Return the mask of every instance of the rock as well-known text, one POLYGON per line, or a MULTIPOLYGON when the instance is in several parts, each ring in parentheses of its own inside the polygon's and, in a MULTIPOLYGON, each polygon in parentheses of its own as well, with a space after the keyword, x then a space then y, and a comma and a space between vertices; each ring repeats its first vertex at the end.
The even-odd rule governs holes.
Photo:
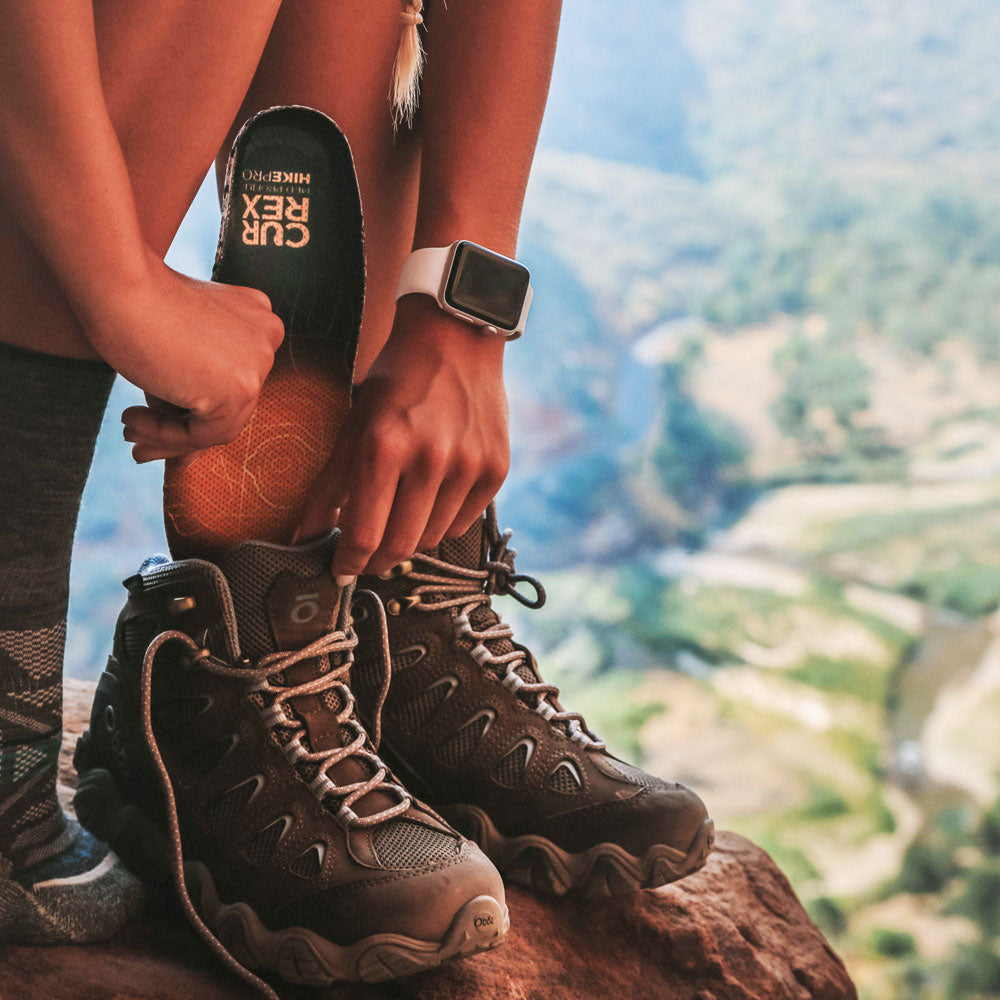
MULTIPOLYGON (((765 852, 740 836, 723 832, 705 869, 675 885, 600 902, 541 900, 513 886, 508 891, 512 927, 506 945, 494 952, 390 984, 349 986, 318 990, 278 986, 287 1000, 372 1000, 394 998, 417 1000, 458 1000, 480 997, 538 1000, 585 1000, 611 997, 652 1000, 856 1000, 856 992, 842 963, 806 914, 786 879, 765 852)), ((203 1000, 234 1000, 254 995, 220 966, 185 924, 149 908, 145 919, 110 944, 46 948, 10 947, 0 954, 0 996, 5 1000, 203 1000)), ((85 719, 93 685, 68 683, 63 776, 67 786, 74 782, 68 752, 85 719)))

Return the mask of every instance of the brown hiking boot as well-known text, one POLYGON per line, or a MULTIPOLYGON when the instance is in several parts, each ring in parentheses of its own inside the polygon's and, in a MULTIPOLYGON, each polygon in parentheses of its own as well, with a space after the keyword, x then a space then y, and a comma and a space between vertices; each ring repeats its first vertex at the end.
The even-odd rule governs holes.
MULTIPOLYGON (((532 654, 513 640, 511 630, 491 606, 490 594, 511 594, 530 607, 541 607, 545 595, 537 581, 515 574, 509 532, 500 535, 493 505, 464 535, 411 558, 380 578, 363 577, 358 584, 377 593, 387 608, 394 678, 384 708, 382 753, 405 781, 462 831, 477 841, 505 875, 518 883, 559 896, 572 889, 599 896, 658 886, 692 873, 703 865, 713 844, 714 826, 699 798, 683 786, 661 780, 615 758, 587 728, 581 715, 561 709, 557 688, 542 681, 532 654), (514 591, 518 582, 530 582, 538 593, 531 601, 514 591)), ((377 622, 360 602, 354 611, 360 643, 354 670, 354 687, 364 717, 374 712, 379 687, 377 622)))
POLYGON ((130 595, 118 623, 112 656, 99 684, 88 732, 81 739, 75 756, 81 782, 74 802, 82 824, 108 841, 131 868, 155 880, 171 873, 171 861, 183 850, 186 885, 198 916, 181 900, 196 926, 200 919, 240 964, 279 971, 287 981, 317 985, 337 980, 381 980, 408 974, 500 944, 507 930, 507 915, 501 877, 482 852, 404 790, 382 764, 355 714, 348 673, 356 640, 349 623, 350 590, 340 591, 329 573, 336 532, 308 546, 289 547, 251 541, 234 547, 216 564, 194 559, 173 562, 154 556, 126 584, 130 595))

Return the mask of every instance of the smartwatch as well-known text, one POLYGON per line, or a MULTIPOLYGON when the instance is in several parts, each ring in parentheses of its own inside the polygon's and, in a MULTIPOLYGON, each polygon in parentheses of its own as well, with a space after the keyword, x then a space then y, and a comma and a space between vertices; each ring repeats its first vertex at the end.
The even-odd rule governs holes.
POLYGON ((407 294, 417 293, 432 296, 443 311, 477 327, 485 335, 497 335, 513 340, 522 335, 533 294, 528 270, 523 264, 469 241, 461 240, 446 247, 426 248, 413 251, 404 263, 396 291, 396 300, 407 294))

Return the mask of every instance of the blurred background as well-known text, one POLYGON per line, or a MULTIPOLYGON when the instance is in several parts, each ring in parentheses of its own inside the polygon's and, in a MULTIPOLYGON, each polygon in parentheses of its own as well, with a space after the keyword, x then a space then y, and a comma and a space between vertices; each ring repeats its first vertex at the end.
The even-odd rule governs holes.
MULTIPOLYGON (((542 611, 502 608, 566 694, 618 753, 697 788, 722 826, 748 835, 771 851, 851 969, 864 999, 1000 998, 1000 219, 1000 6, 991 0, 722 0, 572 0, 566 4, 551 96, 525 212, 520 255, 533 270, 536 293, 529 333, 506 353, 514 458, 500 501, 500 522, 514 528, 520 572, 540 572, 551 599, 542 611)), ((119 413, 137 391, 118 383, 83 510, 74 567, 68 673, 93 679, 101 669, 123 593, 119 583, 152 551, 163 550, 159 467, 136 468, 120 438, 119 413)), ((219 222, 213 184, 205 184, 168 257, 173 267, 204 278, 209 274, 219 222)))

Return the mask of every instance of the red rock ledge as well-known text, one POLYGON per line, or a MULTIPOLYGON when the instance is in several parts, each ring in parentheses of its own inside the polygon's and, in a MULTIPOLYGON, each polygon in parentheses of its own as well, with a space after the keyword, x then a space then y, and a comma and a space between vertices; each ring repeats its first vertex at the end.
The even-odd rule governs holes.
MULTIPOLYGON (((508 891, 512 927, 506 944, 496 951, 397 982, 375 986, 342 986, 324 990, 280 986, 281 995, 288 1000, 330 1000, 511 998, 521 1000, 856 1000, 856 992, 843 964, 808 917, 784 876, 763 850, 733 833, 720 833, 716 849, 703 870, 676 885, 596 904, 576 901, 544 901, 512 886, 508 891)), ((145 920, 108 944, 46 948, 10 947, 0 951, 0 999, 12 1000, 235 1000, 255 995, 220 967, 186 925, 150 912, 145 920)), ((66 691, 66 750, 85 724, 93 685, 69 681, 66 691)), ((64 753, 63 779, 70 787, 75 777, 64 753)))

